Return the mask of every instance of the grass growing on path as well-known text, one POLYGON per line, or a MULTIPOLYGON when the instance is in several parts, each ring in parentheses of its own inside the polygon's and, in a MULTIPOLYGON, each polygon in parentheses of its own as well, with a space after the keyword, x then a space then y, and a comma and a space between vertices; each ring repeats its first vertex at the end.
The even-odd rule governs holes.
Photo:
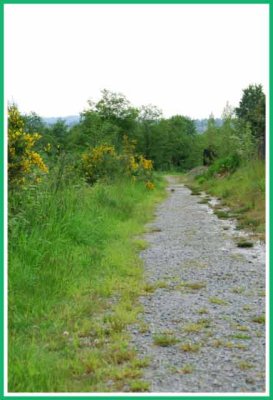
MULTIPOLYGON (((190 175, 181 177, 182 181, 185 181, 195 193, 200 190, 204 190, 211 195, 222 199, 226 206, 230 207, 233 212, 233 216, 237 218, 240 222, 240 228, 248 228, 255 232, 260 238, 264 239, 265 229, 265 163, 260 160, 253 160, 239 167, 233 174, 224 176, 214 177, 204 180, 203 178, 198 184, 198 179, 194 180, 190 175)), ((222 211, 216 211, 220 218, 227 218, 229 214, 222 211)))
MULTIPOLYGON (((133 238, 144 231, 144 225, 152 216, 155 204, 164 197, 164 183, 158 182, 155 191, 148 191, 143 184, 124 181, 108 185, 99 184, 93 187, 81 185, 63 189, 54 195, 50 192, 27 192, 18 213, 10 219, 9 250, 9 354, 8 389, 12 392, 67 392, 71 391, 80 392, 129 390, 135 379, 137 384, 141 376, 141 362, 137 362, 136 354, 128 345, 126 326, 135 321, 139 310, 137 299, 143 288, 142 266, 138 257, 139 243, 133 238)), ((16 199, 10 199, 10 207, 17 208, 16 199)))

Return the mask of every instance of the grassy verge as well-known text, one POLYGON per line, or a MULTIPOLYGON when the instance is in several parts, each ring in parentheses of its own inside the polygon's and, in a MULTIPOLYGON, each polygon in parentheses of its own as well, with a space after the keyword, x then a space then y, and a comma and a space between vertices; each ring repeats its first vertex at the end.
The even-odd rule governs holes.
MULTIPOLYGON (((8 387, 11 392, 73 392, 134 391, 136 386, 147 387, 146 383, 141 384, 141 369, 147 361, 138 359, 128 343, 127 325, 136 321, 140 309, 137 299, 143 288, 142 266, 138 257, 139 244, 135 237, 144 231, 144 224, 152 217, 155 204, 164 197, 164 184, 162 180, 157 182, 156 190, 150 192, 140 183, 121 182, 110 185, 99 184, 92 188, 84 186, 66 188, 55 194, 51 192, 26 192, 20 211, 10 219, 9 250, 9 358, 8 387)), ((12 199, 9 205, 14 206, 17 200, 12 199)))
POLYGON ((237 169, 233 174, 211 178, 200 183, 195 179, 187 177, 182 179, 196 192, 202 190, 221 199, 223 205, 228 206, 232 211, 232 216, 238 218, 238 228, 249 229, 255 233, 258 238, 264 239, 265 233, 265 166, 263 161, 251 161, 237 169))

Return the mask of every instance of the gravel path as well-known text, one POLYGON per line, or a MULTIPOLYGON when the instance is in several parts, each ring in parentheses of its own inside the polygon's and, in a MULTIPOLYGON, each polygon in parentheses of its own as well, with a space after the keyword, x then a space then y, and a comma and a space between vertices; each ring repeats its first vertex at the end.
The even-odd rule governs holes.
POLYGON ((150 245, 142 254, 147 282, 146 293, 140 300, 144 310, 139 324, 131 328, 132 341, 141 357, 148 357, 150 361, 149 366, 144 369, 143 380, 150 382, 150 392, 265 392, 265 327, 263 320, 265 309, 265 247, 260 242, 250 249, 238 249, 233 238, 238 235, 234 221, 218 219, 208 204, 199 204, 200 196, 192 196, 190 190, 169 177, 169 198, 157 208, 155 221, 148 226, 152 231, 145 236, 150 245))

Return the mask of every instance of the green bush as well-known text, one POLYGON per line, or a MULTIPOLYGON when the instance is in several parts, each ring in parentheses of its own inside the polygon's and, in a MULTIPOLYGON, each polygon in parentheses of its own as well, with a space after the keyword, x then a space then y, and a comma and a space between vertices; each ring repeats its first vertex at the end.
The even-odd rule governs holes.
POLYGON ((221 175, 229 173, 231 174, 235 172, 240 165, 241 160, 238 154, 235 153, 222 159, 219 159, 214 162, 209 168, 205 175, 209 178, 217 175, 221 175))

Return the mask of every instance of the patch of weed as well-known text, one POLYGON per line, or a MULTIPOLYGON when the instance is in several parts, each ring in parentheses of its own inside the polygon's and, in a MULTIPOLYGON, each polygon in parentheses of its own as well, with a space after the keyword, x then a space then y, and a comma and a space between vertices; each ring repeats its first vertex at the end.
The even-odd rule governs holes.
POLYGON ((144 250, 148 248, 149 244, 146 240, 140 239, 134 239, 133 243, 134 243, 135 248, 139 251, 140 251, 144 250))
POLYGON ((150 386, 149 382, 144 381, 140 380, 135 380, 137 381, 133 381, 130 385, 130 391, 135 392, 148 392, 150 387, 150 386))
POLYGON ((233 346, 237 349, 246 350, 247 348, 247 346, 241 343, 237 343, 233 346))
POLYGON ((241 370, 247 370, 253 368, 253 364, 250 363, 246 361, 242 361, 238 364, 238 368, 241 370))
POLYGON ((168 283, 164 281, 157 281, 157 282, 150 284, 148 283, 144 285, 143 289, 145 293, 154 293, 157 289, 162 288, 160 289, 166 288, 168 287, 168 283))
POLYGON ((240 287, 235 287, 231 289, 232 292, 236 294, 241 294, 246 290, 244 288, 240 287))
POLYGON ((192 187, 191 190, 191 195, 201 195, 201 192, 197 189, 192 187))
POLYGON ((182 368, 177 371, 181 374, 190 374, 194 372, 194 366, 191 364, 185 364, 182 368))
POLYGON ((150 363, 150 359, 147 357, 144 358, 134 359, 131 364, 133 368, 144 368, 148 367, 150 363))
POLYGON ((201 344, 193 343, 185 343, 181 345, 181 349, 185 352, 197 352, 199 351, 201 346, 199 345, 201 344))
POLYGON ((208 314, 209 312, 207 308, 202 308, 198 310, 198 312, 197 310, 198 314, 203 315, 204 314, 208 314))
POLYGON ((155 284, 156 287, 159 288, 168 288, 168 283, 164 281, 157 281, 155 284))
POLYGON ((239 240, 241 241, 237 241, 237 247, 242 248, 250 248, 254 246, 253 242, 248 241, 244 240, 239 240))
POLYGON ((225 348, 230 349, 234 348, 234 343, 232 342, 226 342, 223 344, 223 348, 224 346, 225 348))
POLYGON ((218 209, 214 210, 214 214, 219 218, 222 219, 226 219, 230 218, 230 216, 228 212, 221 210, 216 210, 218 209))
POLYGON ((124 381, 125 384, 128 380, 134 379, 141 378, 143 374, 141 370, 137 368, 134 368, 126 367, 124 368, 119 368, 116 372, 116 374, 113 374, 113 378, 117 381, 124 381))
POLYGON ((251 338, 250 336, 242 333, 237 333, 233 335, 232 334, 232 338, 237 339, 246 340, 250 340, 251 338))
POLYGON ((219 339, 215 339, 214 341, 213 339, 212 345, 213 347, 218 348, 223 346, 223 341, 219 339))
POLYGON ((240 331, 246 331, 244 332, 249 331, 249 327, 247 326, 242 325, 238 325, 237 324, 236 329, 240 331))
POLYGON ((112 363, 116 365, 118 365, 131 361, 135 358, 136 354, 135 351, 129 348, 127 344, 123 345, 120 343, 115 343, 108 347, 108 349, 106 359, 112 363))
POLYGON ((209 300, 210 303, 220 305, 228 305, 228 302, 224 300, 217 297, 210 297, 209 300))
POLYGON ((196 268, 200 269, 207 268, 208 266, 207 264, 197 259, 187 259, 189 260, 185 260, 181 266, 183 267, 190 268, 196 268))
POLYGON ((256 316, 252 318, 252 322, 254 322, 260 324, 265 324, 265 315, 259 315, 261 316, 256 316))
POLYGON ((204 288, 206 287, 206 283, 202 282, 186 282, 181 285, 184 287, 190 289, 196 291, 194 290, 199 290, 204 288))
POLYGON ((149 326, 148 324, 144 322, 140 322, 138 325, 138 329, 140 333, 145 333, 149 331, 149 326))
POLYGON ((205 328, 211 327, 210 326, 210 320, 208 319, 201 319, 195 323, 190 323, 184 326, 184 331, 188 333, 197 333, 201 331, 205 328))
POLYGON ((209 200, 205 198, 201 199, 199 202, 198 200, 198 204, 208 204, 209 200))
POLYGON ((150 228, 149 230, 148 228, 148 233, 155 233, 163 231, 159 228, 150 228))
POLYGON ((179 342, 179 340, 172 335, 171 334, 163 333, 161 334, 154 335, 153 340, 154 344, 158 346, 165 347, 171 346, 179 342))
POLYGON ((143 290, 146 293, 151 294, 149 293, 154 293, 156 289, 157 289, 155 285, 151 284, 148 284, 148 283, 144 285, 143 290))
POLYGON ((252 307, 248 305, 244 305, 243 308, 244 311, 251 311, 252 309, 252 307))

